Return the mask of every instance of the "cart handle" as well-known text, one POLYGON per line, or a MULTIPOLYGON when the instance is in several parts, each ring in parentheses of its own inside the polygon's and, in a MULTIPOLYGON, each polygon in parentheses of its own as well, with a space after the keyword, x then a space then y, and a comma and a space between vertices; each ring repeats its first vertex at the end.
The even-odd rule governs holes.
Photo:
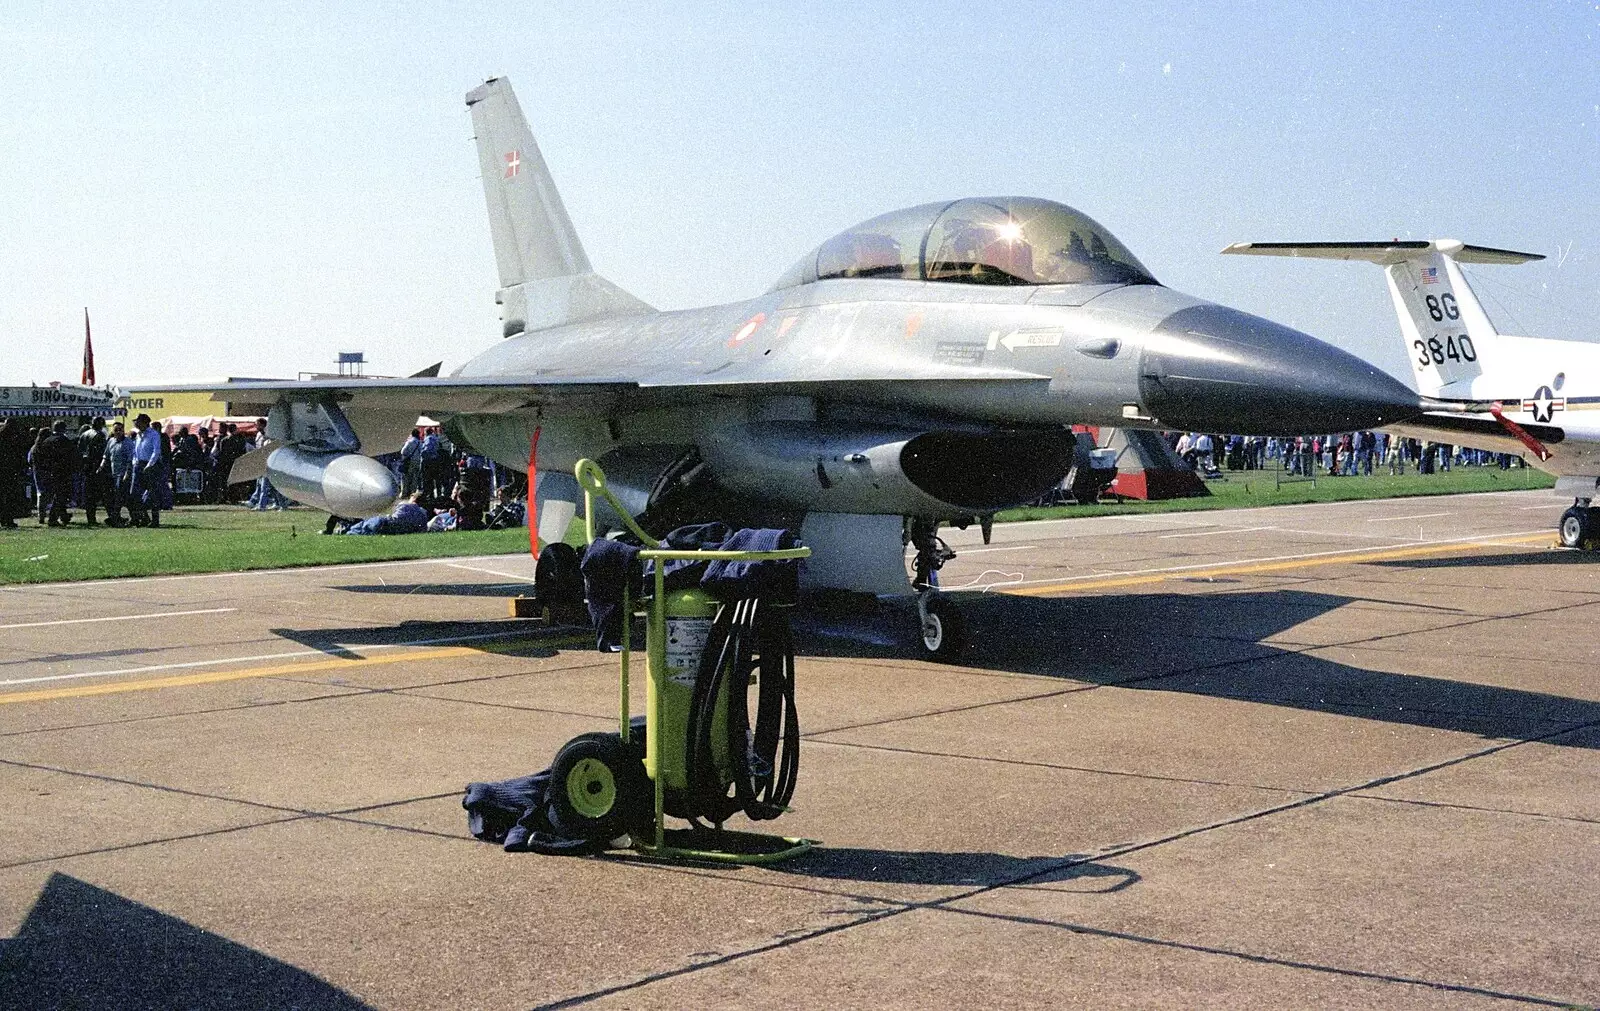
POLYGON ((643 531, 620 502, 607 487, 603 471, 593 459, 583 458, 574 467, 574 475, 584 494, 585 515, 584 520, 585 544, 592 544, 596 538, 593 495, 601 495, 633 535, 650 548, 657 548, 660 542, 643 531))
POLYGON ((648 547, 638 553, 641 559, 662 561, 679 560, 772 561, 810 558, 811 549, 807 547, 762 551, 669 549, 660 547, 661 542, 645 533, 607 487, 603 471, 594 460, 586 458, 575 464, 574 475, 585 495, 585 543, 593 543, 595 536, 593 498, 599 494, 609 504, 629 530, 648 547))
POLYGON ((644 549, 639 552, 639 557, 644 560, 707 560, 748 561, 787 560, 808 558, 811 554, 811 548, 802 546, 794 548, 765 551, 750 550, 746 551, 709 549, 705 550, 689 549, 644 549))

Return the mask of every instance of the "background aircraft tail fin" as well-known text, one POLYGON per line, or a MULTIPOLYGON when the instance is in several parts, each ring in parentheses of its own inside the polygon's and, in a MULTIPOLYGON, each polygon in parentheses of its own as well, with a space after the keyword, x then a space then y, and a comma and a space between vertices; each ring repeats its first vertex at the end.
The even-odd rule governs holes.
POLYGON ((1501 345, 1498 334, 1459 267, 1459 263, 1519 264, 1545 258, 1541 255, 1465 244, 1455 240, 1379 242, 1237 243, 1223 249, 1223 253, 1362 260, 1383 266, 1419 394, 1440 399, 1468 399, 1473 378, 1494 368, 1501 345))
POLYGON ((594 273, 507 78, 491 78, 465 96, 472 118, 501 286, 496 299, 501 306, 505 336, 605 316, 654 312, 650 306, 594 273))

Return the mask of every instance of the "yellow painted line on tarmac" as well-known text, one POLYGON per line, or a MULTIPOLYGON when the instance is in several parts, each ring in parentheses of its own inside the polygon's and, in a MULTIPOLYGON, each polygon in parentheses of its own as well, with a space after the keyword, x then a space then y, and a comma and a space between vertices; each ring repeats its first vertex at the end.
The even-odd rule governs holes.
MULTIPOLYGON (((485 645, 473 647, 444 647, 358 658, 342 658, 231 670, 208 671, 154 678, 62 687, 0 694, 0 705, 27 702, 40 702, 155 689, 196 686, 253 678, 303 674, 317 671, 342 670, 403 662, 431 661, 510 651, 511 646, 485 645)), ((568 646, 588 642, 592 637, 567 636, 557 639, 540 640, 539 645, 568 646)))
POLYGON ((77 698, 144 690, 201 685, 254 678, 351 668, 410 661, 433 660, 467 656, 481 651, 463 647, 449 647, 352 659, 347 658, 221 671, 211 671, 139 680, 83 685, 0 694, 0 704, 77 698))
POLYGON ((1215 566, 1204 566, 1094 580, 1090 579, 1000 590, 1009 594, 1035 596, 1153 584, 1171 580, 1240 575, 1251 575, 1337 564, 1354 564, 1424 557, 1491 547, 1551 541, 1551 533, 1542 532, 1473 541, 1443 543, 1401 548, 1346 552, 1291 560, 1242 564, 1221 563, 1215 566))

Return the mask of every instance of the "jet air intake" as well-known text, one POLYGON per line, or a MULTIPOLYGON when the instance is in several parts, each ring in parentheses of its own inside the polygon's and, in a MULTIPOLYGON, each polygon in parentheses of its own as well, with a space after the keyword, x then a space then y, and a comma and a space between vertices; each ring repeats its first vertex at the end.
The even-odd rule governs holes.
POLYGON ((399 485, 390 470, 378 461, 358 453, 318 452, 295 446, 283 446, 272 451, 267 460, 266 473, 275 488, 293 500, 345 518, 364 518, 388 514, 399 494, 399 485))
POLYGON ((1418 417, 1424 409, 1417 394, 1381 370, 1352 355, 1301 332, 1225 306, 1205 303, 1174 312, 1145 337, 1139 384, 1142 407, 1163 427, 1196 431, 1275 435, 1349 431, 1376 428, 1418 417))
POLYGON ((772 421, 719 428, 705 435, 700 451, 719 484, 732 491, 814 512, 905 515, 942 518, 988 512, 1036 499, 1060 482, 1073 464, 1076 441, 1072 431, 1062 428, 1015 430, 919 430, 870 425, 801 421, 772 421))

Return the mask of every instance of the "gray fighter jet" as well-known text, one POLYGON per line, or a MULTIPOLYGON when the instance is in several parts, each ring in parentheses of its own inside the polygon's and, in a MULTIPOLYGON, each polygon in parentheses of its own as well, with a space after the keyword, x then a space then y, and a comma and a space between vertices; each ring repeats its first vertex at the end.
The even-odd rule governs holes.
POLYGON ((290 497, 347 517, 387 512, 399 490, 392 475, 370 457, 399 449, 421 412, 445 421, 450 437, 508 466, 538 468, 536 522, 542 539, 560 539, 581 501, 570 469, 584 456, 598 459, 627 508, 656 529, 690 518, 796 525, 813 552, 804 579, 813 586, 917 595, 925 647, 943 654, 959 645, 959 617, 936 594, 936 570, 948 553, 936 536, 939 522, 979 518, 1038 497, 1061 481, 1075 459, 1072 424, 1267 434, 1376 428, 1419 415, 1418 395, 1362 360, 1295 330, 1167 288, 1102 225, 1062 203, 1023 197, 958 199, 895 211, 846 230, 803 257, 766 293, 743 302, 685 311, 658 311, 594 272, 506 78, 494 78, 468 93, 498 266, 504 339, 445 378, 235 383, 193 388, 266 413, 272 446, 240 461, 234 481, 264 472, 290 497), (907 543, 916 549, 910 584, 905 563, 907 543))

